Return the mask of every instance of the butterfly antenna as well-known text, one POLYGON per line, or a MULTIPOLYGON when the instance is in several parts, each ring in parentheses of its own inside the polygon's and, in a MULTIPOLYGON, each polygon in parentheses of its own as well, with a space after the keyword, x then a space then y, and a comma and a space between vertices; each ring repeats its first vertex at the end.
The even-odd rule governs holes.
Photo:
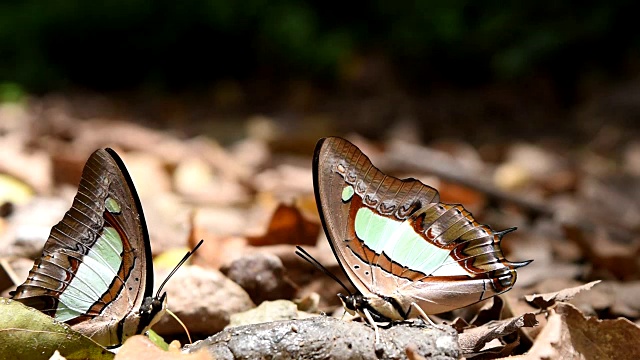
POLYGON ((352 293, 345 285, 336 275, 331 272, 300 246, 296 246, 296 250, 295 254, 297 255, 315 267, 320 270, 326 275, 335 281, 342 286, 345 291, 350 295, 352 295, 352 293))
POLYGON ((177 265, 174 268, 171 272, 165 279, 160 286, 157 292, 156 297, 159 297, 161 292, 163 288, 167 282, 184 263, 188 260, 190 256, 194 254, 195 252, 201 245, 204 241, 202 238, 199 242, 191 251, 187 252, 177 265))
POLYGON ((168 309, 165 309, 166 312, 171 316, 182 326, 186 333, 190 344, 192 344, 192 340, 190 336, 190 334, 185 324, 180 320, 178 316, 168 309))

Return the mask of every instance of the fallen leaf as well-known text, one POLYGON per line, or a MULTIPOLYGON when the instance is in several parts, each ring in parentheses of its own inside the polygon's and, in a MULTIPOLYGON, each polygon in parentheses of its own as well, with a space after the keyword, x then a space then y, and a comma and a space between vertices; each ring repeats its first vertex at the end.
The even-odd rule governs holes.
POLYGON ((309 194, 313 193, 313 186, 312 173, 308 162, 306 162, 307 166, 300 166, 287 164, 283 164, 263 171, 257 174, 251 181, 251 182, 258 193, 271 193, 277 200, 284 201, 288 201, 302 194, 309 194))
POLYGON ((495 339, 485 345, 485 346, 481 351, 471 354, 465 354, 465 359, 483 360, 484 359, 497 359, 505 357, 512 355, 515 350, 520 344, 520 338, 516 337, 514 341, 506 343, 501 342, 497 339, 495 339), (495 341, 496 345, 493 345, 495 341))
POLYGON ((41 151, 29 151, 24 148, 24 144, 19 143, 24 139, 12 138, 11 139, 0 137, 0 172, 7 174, 25 183, 37 193, 41 194, 50 192, 53 184, 52 177, 52 164, 48 153, 41 151))
POLYGON ((34 193, 31 187, 17 178, 4 174, 0 173, 0 204, 8 203, 17 204, 23 204, 27 202, 32 198, 34 193))
POLYGON ((594 231, 586 231, 575 226, 565 225, 566 237, 575 242, 581 249, 587 261, 592 264, 594 272, 603 276, 614 277, 621 280, 626 280, 637 279, 640 272, 640 266, 637 261, 638 255, 640 252, 640 243, 636 242, 632 236, 623 232, 618 234, 611 230, 600 226, 596 227, 594 231))
POLYGON ((465 320, 462 318, 458 317, 454 319, 454 321, 449 324, 451 326, 456 329, 456 330, 458 333, 462 333, 466 328, 470 327, 469 323, 465 320))
POLYGON ((173 176, 173 182, 176 192, 182 195, 186 202, 203 205, 208 204, 229 205, 245 203, 249 202, 249 193, 247 189, 235 179, 223 176, 221 172, 216 172, 213 166, 201 158, 194 156, 180 162, 174 171, 173 176))
POLYGON ((592 287, 600 282, 600 279, 580 286, 565 289, 555 292, 550 293, 529 295, 525 296, 526 301, 533 305, 537 306, 539 308, 544 310, 556 304, 556 302, 569 300, 576 296, 579 292, 591 289, 592 287))
POLYGON ((638 318, 640 315, 640 281, 635 281, 633 282, 626 282, 622 283, 614 282, 608 282, 602 285, 611 285, 611 287, 607 287, 606 295, 613 297, 613 304, 611 304, 609 311, 615 315, 633 318, 638 318))
POLYGON ((438 185, 438 190, 440 194, 440 200, 445 203, 456 204, 464 204, 465 208, 476 216, 480 216, 487 202, 486 196, 482 193, 476 190, 451 182, 443 181, 441 180, 438 185))
POLYGON ((0 297, 0 354, 11 354, 11 359, 49 359, 56 350, 63 356, 69 360, 78 359, 113 359, 113 354, 90 339, 71 329, 68 325, 58 322, 41 312, 26 306, 19 302, 0 297))
POLYGON ((517 359, 535 360, 560 359, 640 359, 640 347, 638 347, 638 339, 640 339, 640 327, 627 319, 623 318, 612 320, 599 320, 594 317, 586 317, 576 308, 572 305, 567 303, 558 303, 556 308, 550 311, 547 324, 540 333, 531 349, 527 354, 513 358, 517 359))
POLYGON ((137 335, 127 339, 119 350, 114 360, 212 360, 211 356, 205 351, 199 351, 195 353, 188 354, 166 351, 158 347, 147 337, 141 335, 137 335))
POLYGON ((459 343, 464 353, 474 353, 479 351, 490 341, 512 333, 523 327, 532 327, 537 325, 537 321, 535 315, 532 313, 528 313, 518 317, 497 321, 493 321, 481 326, 467 329, 463 333, 459 335, 459 343))
POLYGON ((491 302, 487 302, 477 313, 477 314, 470 323, 475 326, 480 326, 488 323, 494 320, 499 320, 504 304, 503 299, 499 296, 493 297, 491 302))
POLYGON ((276 209, 272 216, 271 220, 265 233, 260 236, 250 236, 247 238, 250 245, 256 246, 260 246, 282 244, 305 245, 315 245, 317 240, 321 225, 306 218, 297 207, 284 204, 280 204, 276 209))
POLYGON ((218 269, 225 264, 229 264, 234 260, 242 256, 250 248, 245 238, 236 236, 214 234, 199 223, 201 211, 191 213, 189 218, 190 230, 187 240, 187 245, 192 249, 201 239, 205 239, 206 245, 200 248, 194 255, 192 261, 193 264, 218 269))

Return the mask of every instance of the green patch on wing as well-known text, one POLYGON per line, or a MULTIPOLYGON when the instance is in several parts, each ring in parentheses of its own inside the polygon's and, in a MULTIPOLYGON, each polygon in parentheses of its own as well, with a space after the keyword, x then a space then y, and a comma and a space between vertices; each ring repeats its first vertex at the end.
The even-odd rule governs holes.
POLYGON ((82 257, 82 261, 69 285, 59 297, 59 302, 55 317, 58 321, 67 321, 86 313, 108 290, 111 283, 118 273, 122 259, 121 254, 123 250, 122 242, 118 233, 114 228, 105 227, 100 236, 88 253, 82 257))
POLYGON ((109 212, 113 214, 117 214, 121 213, 121 208, 117 201, 115 200, 110 197, 108 197, 105 201, 105 207, 109 212))
POLYGON ((445 250, 433 245, 416 232, 408 221, 401 222, 378 214, 368 208, 364 207, 357 211, 355 222, 355 231, 357 236, 371 249, 380 255, 383 251, 393 261, 407 268, 424 273, 428 275, 435 271, 446 261, 450 254, 450 250, 445 250))
POLYGON ((354 190, 352 186, 350 185, 348 185, 344 187, 342 193, 342 201, 344 202, 348 202, 352 198, 354 194, 354 190))

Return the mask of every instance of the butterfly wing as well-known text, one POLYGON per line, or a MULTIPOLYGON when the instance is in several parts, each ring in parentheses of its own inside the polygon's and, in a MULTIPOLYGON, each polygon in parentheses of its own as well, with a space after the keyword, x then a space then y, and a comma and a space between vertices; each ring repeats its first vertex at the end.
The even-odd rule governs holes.
POLYGON ((362 293, 399 298, 406 311, 410 302, 416 302, 426 313, 437 313, 466 306, 512 288, 516 278, 515 267, 524 265, 507 262, 500 249, 500 233, 495 233, 487 226, 478 224, 462 206, 439 203, 438 191, 414 179, 401 180, 384 174, 354 145, 339 137, 319 140, 314 157, 314 182, 322 220, 334 253, 353 284, 362 293))
POLYGON ((16 289, 13 298, 46 313, 60 321, 69 323, 72 327, 106 346, 118 345, 128 336, 137 332, 141 326, 137 312, 144 298, 152 296, 153 276, 149 238, 141 205, 131 179, 120 157, 112 149, 99 149, 91 155, 84 167, 78 191, 71 207, 60 222, 53 227, 44 247, 41 257, 36 261, 26 281, 16 289))

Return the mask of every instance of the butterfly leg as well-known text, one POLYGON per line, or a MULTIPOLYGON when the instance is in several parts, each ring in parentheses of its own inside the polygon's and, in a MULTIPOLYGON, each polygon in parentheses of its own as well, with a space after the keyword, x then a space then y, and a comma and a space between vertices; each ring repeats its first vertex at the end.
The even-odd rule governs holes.
POLYGON ((379 332, 378 327, 372 317, 369 311, 366 308, 362 310, 367 320, 372 326, 374 328, 375 336, 375 343, 376 345, 379 344, 379 332))
POLYGON ((434 327, 438 327, 438 325, 433 322, 428 316, 421 308, 417 303, 413 302, 412 302, 410 306, 410 308, 407 314, 410 313, 412 307, 416 309, 422 318, 424 320, 434 327))

